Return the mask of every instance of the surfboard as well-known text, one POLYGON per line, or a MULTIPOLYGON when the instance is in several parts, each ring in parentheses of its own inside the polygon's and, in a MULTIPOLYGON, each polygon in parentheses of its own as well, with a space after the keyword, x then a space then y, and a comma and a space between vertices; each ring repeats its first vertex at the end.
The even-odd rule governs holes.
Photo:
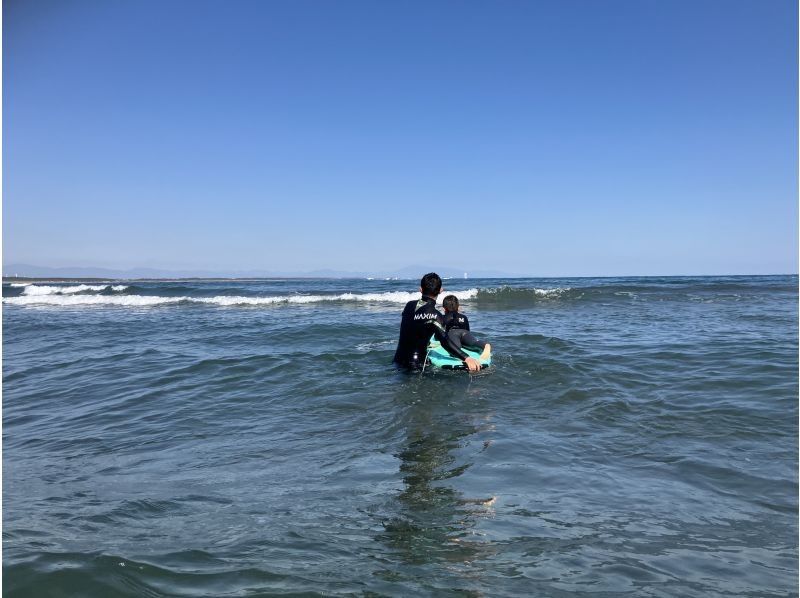
MULTIPOLYGON (((428 349, 428 359, 433 366, 444 369, 463 370, 467 369, 463 362, 459 359, 450 355, 441 345, 439 342, 432 339, 429 344, 428 349)), ((461 348, 470 356, 478 360, 481 365, 481 369, 484 369, 491 365, 491 355, 486 359, 480 359, 480 353, 465 347, 461 348)))

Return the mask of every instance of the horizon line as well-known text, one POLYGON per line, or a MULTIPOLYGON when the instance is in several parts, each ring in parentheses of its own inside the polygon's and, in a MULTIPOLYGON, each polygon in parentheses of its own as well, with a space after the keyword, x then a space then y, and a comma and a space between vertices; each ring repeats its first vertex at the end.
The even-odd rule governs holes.
MULTIPOLYGON (((87 276, 15 276, 2 274, 2 280, 48 281, 61 281, 84 280, 95 281, 108 280, 145 281, 180 281, 187 280, 204 281, 242 281, 271 279, 290 280, 368 280, 389 281, 416 280, 416 278, 398 277, 332 276, 303 276, 299 275, 287 276, 245 276, 241 277, 207 276, 136 277, 129 278, 119 277, 87 276)), ((542 275, 478 276, 473 278, 441 277, 445 280, 514 279, 555 279, 608 278, 698 278, 721 277, 770 277, 783 276, 790 277, 800 275, 796 273, 726 274, 636 274, 614 275, 560 275, 554 276, 542 275)))

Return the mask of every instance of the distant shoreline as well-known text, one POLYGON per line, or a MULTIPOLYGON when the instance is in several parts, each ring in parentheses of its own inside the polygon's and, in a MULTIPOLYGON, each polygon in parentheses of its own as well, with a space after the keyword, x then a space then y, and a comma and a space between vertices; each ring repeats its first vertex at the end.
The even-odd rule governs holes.
MULTIPOLYGON (((139 278, 117 277, 83 277, 79 276, 69 277, 46 277, 2 276, 2 284, 34 283, 89 282, 96 283, 120 281, 133 282, 186 282, 190 281, 201 282, 250 282, 284 280, 351 280, 379 282, 415 281, 415 278, 343 276, 276 276, 254 277, 143 277, 139 278)), ((517 280, 527 279, 536 280, 580 279, 659 278, 665 279, 672 278, 684 278, 682 279, 721 277, 730 278, 740 278, 797 277, 798 274, 778 273, 780 274, 715 274, 693 275, 625 275, 617 276, 613 275, 599 276, 488 276, 467 278, 449 277, 444 279, 451 281, 490 280, 494 279, 517 280)))
MULTIPOLYGON (((90 282, 124 281, 137 282, 169 282, 192 281, 217 282, 243 281, 290 280, 367 280, 367 277, 319 277, 311 276, 303 277, 299 276, 285 277, 281 276, 261 277, 166 277, 162 278, 150 277, 137 278, 115 277, 26 277, 22 276, 16 277, 4 276, 1 282, 11 284, 17 282, 71 282, 75 281, 90 282)), ((388 280, 413 280, 411 279, 393 279, 388 280)), ((383 278, 376 278, 373 280, 387 280, 383 278)))

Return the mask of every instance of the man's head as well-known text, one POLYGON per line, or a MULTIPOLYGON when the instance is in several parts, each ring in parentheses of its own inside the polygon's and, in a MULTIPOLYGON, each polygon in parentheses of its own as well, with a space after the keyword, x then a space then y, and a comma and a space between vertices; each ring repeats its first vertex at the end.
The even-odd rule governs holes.
POLYGON ((441 293, 442 281, 438 274, 432 272, 423 276, 420 283, 420 288, 423 295, 430 297, 435 298, 441 293))
POLYGON ((457 312, 459 308, 459 301, 455 295, 447 295, 443 300, 443 306, 446 312, 457 312))

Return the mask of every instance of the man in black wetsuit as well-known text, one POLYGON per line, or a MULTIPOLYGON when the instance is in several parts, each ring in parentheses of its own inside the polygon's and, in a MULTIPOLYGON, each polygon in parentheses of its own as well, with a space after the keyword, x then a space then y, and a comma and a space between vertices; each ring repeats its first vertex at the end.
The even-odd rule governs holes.
POLYGON ((481 370, 479 362, 465 353, 462 349, 450 341, 445 333, 442 314, 436 309, 436 298, 441 293, 442 279, 435 273, 427 273, 421 280, 420 290, 422 294, 421 300, 407 302, 403 311, 398 345, 394 358, 395 363, 404 367, 415 369, 422 368, 426 358, 426 352, 429 339, 433 335, 450 354, 462 360, 467 368, 471 371, 481 370))

